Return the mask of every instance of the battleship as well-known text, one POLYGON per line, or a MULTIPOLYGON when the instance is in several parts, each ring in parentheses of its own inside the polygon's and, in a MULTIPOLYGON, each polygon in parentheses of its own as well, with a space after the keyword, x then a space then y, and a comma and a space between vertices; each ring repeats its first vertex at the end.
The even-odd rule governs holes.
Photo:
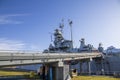
MULTIPOLYGON (((79 48, 74 48, 73 44, 72 31, 72 24, 73 22, 69 20, 70 29, 71 33, 70 36, 71 34, 71 40, 68 40, 64 38, 63 34, 63 30, 64 26, 63 22, 61 23, 57 29, 56 28, 53 34, 54 38, 54 40, 51 39, 51 42, 47 50, 46 48, 43 52, 44 53, 81 53, 79 54, 86 52, 101 52, 103 56, 102 57, 102 58, 95 59, 91 60, 91 73, 99 75, 99 74, 110 75, 116 74, 120 74, 120 50, 117 50, 117 52, 114 52, 116 51, 115 48, 113 52, 113 47, 112 49, 110 48, 109 48, 106 50, 105 51, 102 45, 102 43, 99 43, 98 48, 94 48, 93 45, 89 44, 87 44, 86 45, 85 40, 84 38, 80 38, 82 39, 78 41, 80 41, 80 45, 79 48)), ((79 73, 81 72, 79 68, 80 68, 79 65, 80 67, 80 62, 74 61, 75 62, 71 62, 71 68, 76 69, 78 72, 79 73)), ((82 73, 88 73, 86 65, 88 63, 84 62, 82 66, 83 70, 82 69, 82 73)))

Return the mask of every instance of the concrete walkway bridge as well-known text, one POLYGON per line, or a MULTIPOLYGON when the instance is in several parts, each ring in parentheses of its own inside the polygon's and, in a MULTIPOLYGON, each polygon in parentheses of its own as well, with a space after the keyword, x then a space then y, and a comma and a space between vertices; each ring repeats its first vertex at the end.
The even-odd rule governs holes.
POLYGON ((89 53, 90 52, 78 53, 46 53, 38 52, 22 51, 0 51, 0 66, 10 66, 14 65, 12 66, 16 65, 14 66, 20 65, 35 64, 41 64, 46 63, 57 62, 62 61, 62 62, 66 61, 77 60, 86 59, 90 59, 98 57, 101 57, 102 55, 102 54, 97 52, 93 52, 89 53))
MULTIPOLYGON (((46 53, 38 52, 22 51, 0 51, 0 67, 11 66, 25 65, 32 64, 44 64, 43 71, 45 74, 47 69, 48 74, 50 72, 49 68, 50 70, 51 66, 53 71, 52 72, 53 74, 51 75, 55 76, 51 79, 56 80, 66 80, 67 76, 68 78, 69 72, 69 65, 71 64, 67 64, 64 62, 74 61, 78 60, 77 61, 88 59, 89 60, 88 65, 88 70, 90 73, 90 65, 89 63, 91 59, 96 58, 102 57, 102 53, 96 52, 91 52, 75 53, 46 53), (61 74, 61 75, 59 74, 60 72, 61 74)), ((81 66, 80 67, 81 69, 81 66)))

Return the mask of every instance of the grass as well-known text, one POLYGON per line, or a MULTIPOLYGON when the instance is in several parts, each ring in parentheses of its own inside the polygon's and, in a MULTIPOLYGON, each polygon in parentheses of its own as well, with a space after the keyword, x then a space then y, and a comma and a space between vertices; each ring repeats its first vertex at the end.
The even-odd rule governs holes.
POLYGON ((76 76, 71 79, 73 80, 120 80, 120 78, 116 78, 105 76, 76 76))
POLYGON ((5 77, 11 77, 18 76, 22 76, 26 79, 33 79, 38 80, 36 79, 41 80, 39 78, 41 77, 39 76, 35 73, 33 71, 29 72, 15 71, 4 71, 0 70, 0 76, 5 77))
MULTIPOLYGON (((108 76, 76 76, 72 78, 72 80, 120 80, 120 78, 113 78, 113 77, 108 77, 108 76)), ((33 77, 34 78, 34 75, 36 75, 36 74, 33 74, 33 72, 20 72, 20 71, 2 71, 2 70, 0 70, 0 76, 22 76, 22 75, 26 75, 26 77, 33 77), (31 74, 31 75, 30 75, 31 74), (30 76, 29 76, 30 75, 30 76)), ((37 78, 38 76, 35 76, 37 78)))
POLYGON ((13 71, 0 71, 0 76, 16 76, 25 75, 29 75, 30 73, 29 72, 25 72, 13 71))

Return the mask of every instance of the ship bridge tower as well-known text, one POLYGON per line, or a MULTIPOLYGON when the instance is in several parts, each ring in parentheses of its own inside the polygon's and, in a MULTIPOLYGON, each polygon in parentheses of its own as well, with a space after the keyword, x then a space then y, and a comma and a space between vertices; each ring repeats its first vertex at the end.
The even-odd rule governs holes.
POLYGON ((80 46, 80 50, 82 50, 85 46, 85 39, 83 38, 79 41, 81 42, 80 46))
POLYGON ((63 41, 64 39, 62 35, 62 32, 58 29, 56 29, 54 35, 55 40, 54 38, 54 44, 56 48, 58 48, 62 45, 60 45, 63 41))
POLYGON ((103 45, 102 47, 102 43, 99 43, 98 51, 101 52, 105 51, 104 50, 103 45))
MULTIPOLYGON (((63 20, 61 24, 60 22, 59 28, 55 29, 54 34, 53 32, 54 37, 54 41, 53 41, 51 36, 51 41, 52 43, 49 45, 48 52, 54 52, 52 53, 57 52, 73 52, 73 41, 71 37, 71 40, 68 40, 64 38, 63 33, 63 26, 64 28, 63 20), (53 43, 54 45, 51 44, 53 43)), ((70 26, 72 23, 73 22, 70 22, 70 26)), ((46 49, 46 51, 47 51, 47 50, 46 49)))

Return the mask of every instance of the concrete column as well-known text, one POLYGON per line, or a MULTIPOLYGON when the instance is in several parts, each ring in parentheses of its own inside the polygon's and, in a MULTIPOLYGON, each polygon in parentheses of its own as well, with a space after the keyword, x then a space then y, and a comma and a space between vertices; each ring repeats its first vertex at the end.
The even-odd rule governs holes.
POLYGON ((42 75, 42 79, 45 80, 45 65, 43 65, 42 73, 43 71, 42 75))
POLYGON ((64 73, 64 67, 56 67, 56 80, 64 80, 64 76, 63 71, 64 73))
POLYGON ((56 80, 56 67, 52 67, 52 80, 56 80))
POLYGON ((62 64, 62 63, 61 61, 60 64, 58 63, 59 64, 53 67, 52 68, 52 72, 53 80, 66 80, 69 75, 69 65, 62 64), (61 64, 64 66, 59 65, 61 64))
POLYGON ((71 77, 70 75, 70 71, 69 67, 70 69, 69 65, 64 65, 64 74, 63 72, 64 76, 64 80, 69 80, 66 78, 71 77))
POLYGON ((91 62, 92 60, 91 57, 89 61, 87 61, 87 70, 89 75, 91 75, 91 62))
POLYGON ((49 79, 47 80, 53 80, 52 74, 53 76, 52 71, 52 67, 50 65, 49 70, 49 79))
POLYGON ((102 58, 101 63, 101 72, 103 76, 104 74, 104 68, 105 70, 104 66, 104 62, 102 58))
POLYGON ((83 62, 80 62, 80 74, 82 74, 82 66, 83 62))
POLYGON ((52 74, 51 67, 47 65, 47 69, 46 74, 47 80, 52 80, 52 74))
POLYGON ((51 80, 51 76, 50 67, 48 64, 43 64, 42 69, 42 80, 51 80))
POLYGON ((88 70, 90 76, 91 74, 91 62, 89 60, 88 65, 88 70))

